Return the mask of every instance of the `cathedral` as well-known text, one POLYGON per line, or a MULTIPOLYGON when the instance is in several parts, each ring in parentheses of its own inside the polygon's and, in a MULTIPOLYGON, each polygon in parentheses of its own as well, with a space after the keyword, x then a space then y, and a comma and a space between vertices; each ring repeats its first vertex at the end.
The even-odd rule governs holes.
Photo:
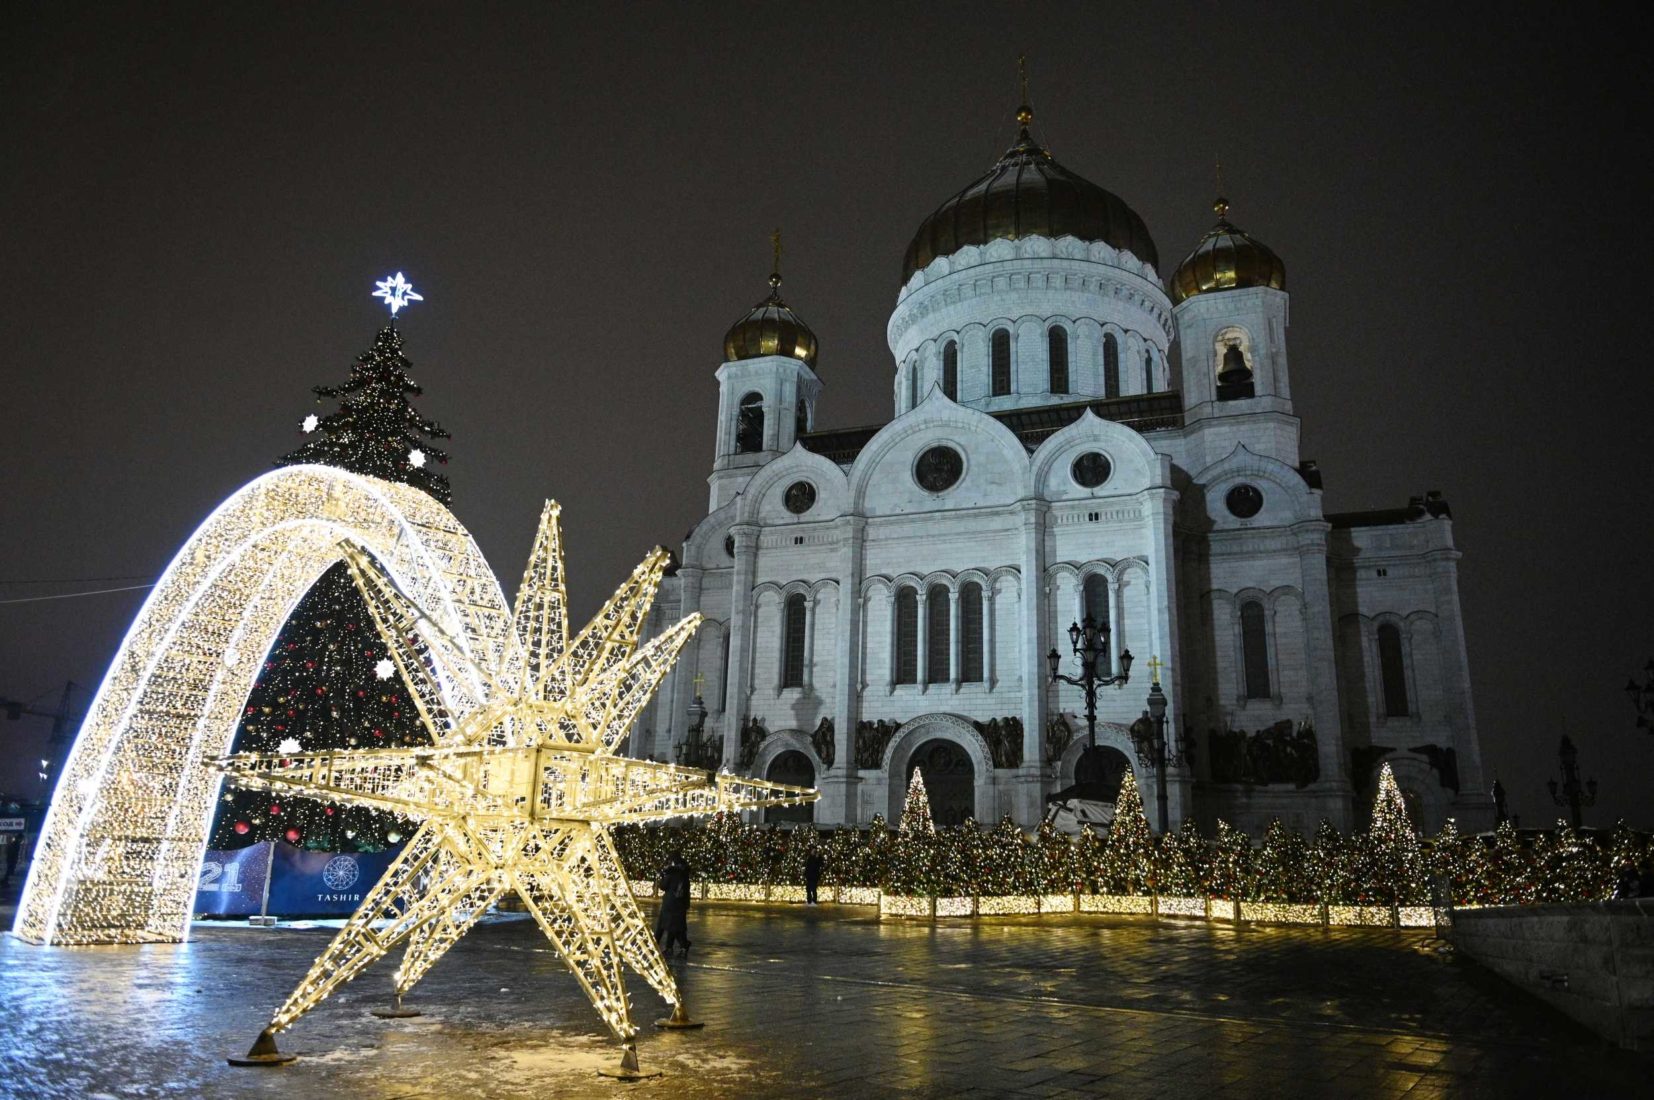
POLYGON ((725 335, 707 515, 691 531, 657 601, 653 630, 697 610, 707 621, 633 732, 638 755, 818 787, 822 800, 795 813, 825 825, 898 820, 912 771, 922 768, 936 820, 1037 824, 1058 791, 1116 789, 1125 768, 1134 771, 1150 814, 1208 828, 1220 818, 1256 834, 1274 817, 1308 833, 1324 818, 1343 829, 1361 825, 1380 762, 1389 762, 1420 827, 1491 825, 1470 689, 1449 506, 1433 491, 1395 509, 1325 514, 1318 465, 1301 457, 1289 367, 1286 269, 1278 255, 1233 224, 1220 197, 1214 224, 1165 280, 1148 227, 1122 199, 1061 165, 1030 135, 1031 109, 1022 106, 1015 141, 995 164, 924 218, 907 247, 887 334, 894 365, 889 422, 854 429, 819 427, 833 371, 819 361, 817 337, 780 295, 779 263, 768 294, 725 335), (1081 678, 1070 635, 1089 618, 1096 676, 1094 732, 1084 691, 1054 675, 1081 678), (1154 683, 1164 724, 1147 719, 1154 683))

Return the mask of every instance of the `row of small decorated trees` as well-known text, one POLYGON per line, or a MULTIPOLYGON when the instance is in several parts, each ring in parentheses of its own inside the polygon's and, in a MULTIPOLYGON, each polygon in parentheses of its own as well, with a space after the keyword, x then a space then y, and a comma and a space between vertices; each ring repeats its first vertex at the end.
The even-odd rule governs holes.
POLYGON ((828 884, 873 886, 894 894, 941 896, 1085 893, 1185 896, 1315 904, 1517 904, 1610 898, 1621 867, 1642 865, 1654 853, 1649 838, 1622 825, 1603 838, 1585 836, 1561 824, 1551 833, 1522 837, 1506 823, 1488 837, 1462 836, 1451 822, 1433 839, 1422 842, 1408 824, 1400 792, 1385 767, 1369 831, 1346 836, 1324 821, 1309 839, 1275 820, 1257 845, 1244 833, 1220 821, 1214 836, 1203 835, 1192 822, 1165 836, 1151 834, 1134 778, 1126 772, 1112 826, 1105 835, 1088 829, 1073 838, 1045 823, 1030 837, 1008 818, 986 830, 970 821, 956 828, 934 828, 917 772, 899 831, 876 817, 870 828, 826 831, 747 825, 731 814, 716 815, 706 825, 681 828, 628 827, 615 830, 618 849, 632 877, 651 880, 672 851, 681 853, 698 876, 715 882, 798 884, 808 852, 821 850, 828 884))

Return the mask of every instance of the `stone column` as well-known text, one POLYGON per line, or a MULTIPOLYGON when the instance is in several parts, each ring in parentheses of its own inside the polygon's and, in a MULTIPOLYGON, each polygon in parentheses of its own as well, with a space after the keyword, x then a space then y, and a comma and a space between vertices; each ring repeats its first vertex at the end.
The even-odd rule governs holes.
POLYGON ((1479 817, 1481 825, 1491 826, 1493 808, 1481 757, 1468 670, 1468 661, 1457 582, 1457 564, 1460 554, 1455 548, 1433 550, 1429 556, 1430 574, 1437 616, 1442 680, 1447 721, 1453 732, 1458 755, 1461 790, 1456 802, 1476 807, 1472 814, 1461 815, 1461 822, 1472 823, 1479 817))
POLYGON ((759 527, 748 524, 737 524, 731 530, 736 544, 731 593, 729 676, 725 711, 722 717, 722 732, 724 741, 723 766, 734 772, 739 753, 740 730, 747 717, 751 681, 753 622, 752 593, 758 550, 759 527))
MULTIPOLYGON (((699 671, 700 638, 698 631, 696 640, 686 648, 679 661, 674 665, 672 690, 669 702, 670 712, 657 735, 656 752, 664 761, 673 761, 677 742, 682 739, 678 731, 687 732, 688 722, 687 711, 694 697, 693 678, 699 671)), ((685 617, 700 610, 700 602, 703 571, 697 567, 683 566, 678 573, 681 596, 680 616, 685 617)))
POLYGON ((1326 811, 1335 825, 1346 830, 1351 824, 1351 787, 1347 776, 1338 689, 1327 556, 1327 535, 1331 526, 1323 520, 1295 524, 1306 614, 1306 656, 1321 770, 1320 782, 1329 795, 1326 811))
POLYGON ((1045 531, 1050 505, 1044 500, 1027 500, 1018 504, 1021 541, 1020 558, 1022 593, 1020 612, 1020 644, 1022 687, 1023 762, 1017 773, 1014 795, 1014 818, 1025 827, 1034 827, 1041 816, 1042 777, 1041 739, 1045 723, 1048 672, 1044 655, 1050 629, 1045 590, 1046 553, 1045 531))
POLYGON ((990 692, 996 687, 997 679, 995 652, 997 643, 996 638, 995 617, 996 613, 994 596, 995 582, 990 576, 983 589, 983 642, 984 646, 983 669, 985 686, 990 692))
POLYGON ((859 709, 862 653, 860 648, 863 566, 866 519, 852 514, 838 520, 840 556, 838 571, 840 586, 835 652, 837 670, 832 707, 835 723, 835 762, 819 780, 823 796, 817 808, 816 820, 823 823, 855 823, 859 816, 856 791, 857 771, 854 756, 855 727, 859 719, 859 709))
MULTIPOLYGON (((1184 663, 1180 652, 1176 552, 1174 537, 1176 505, 1180 495, 1170 487, 1147 490, 1145 503, 1152 536, 1148 590, 1150 656, 1157 656, 1168 667, 1162 687, 1167 699, 1165 728, 1168 745, 1175 745, 1183 731, 1182 689, 1185 679, 1179 666, 1184 663)), ((1187 765, 1167 770, 1168 821, 1174 829, 1193 814, 1193 772, 1187 765)), ((1147 698, 1150 675, 1143 655, 1135 655, 1142 673, 1134 674, 1131 683, 1135 687, 1140 684, 1139 698, 1147 698)))
POLYGON ((928 686, 929 626, 929 586, 921 582, 917 588, 916 609, 916 628, 917 644, 916 681, 922 691, 928 686))

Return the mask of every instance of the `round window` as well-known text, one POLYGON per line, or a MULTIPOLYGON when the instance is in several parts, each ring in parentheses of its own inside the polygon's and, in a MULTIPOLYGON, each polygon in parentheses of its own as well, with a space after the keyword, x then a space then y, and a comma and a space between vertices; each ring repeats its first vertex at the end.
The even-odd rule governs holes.
POLYGON ((963 459, 959 452, 951 447, 939 445, 925 450, 919 457, 915 467, 915 479, 922 488, 930 492, 939 493, 949 489, 958 482, 963 472, 963 459))
POLYGON ((816 491, 811 483, 804 481, 796 481, 786 489, 784 496, 784 504, 787 510, 793 514, 800 515, 810 510, 816 501, 817 497, 816 491))
POLYGON ((1094 489, 1104 484, 1111 477, 1112 468, 1109 459, 1100 452, 1086 452, 1075 459, 1071 467, 1071 475, 1076 484, 1087 489, 1094 489))
POLYGON ((1226 496, 1226 505, 1231 514, 1238 518, 1247 519, 1257 515, 1263 506, 1263 494, 1258 488, 1250 484, 1240 484, 1231 489, 1226 496))

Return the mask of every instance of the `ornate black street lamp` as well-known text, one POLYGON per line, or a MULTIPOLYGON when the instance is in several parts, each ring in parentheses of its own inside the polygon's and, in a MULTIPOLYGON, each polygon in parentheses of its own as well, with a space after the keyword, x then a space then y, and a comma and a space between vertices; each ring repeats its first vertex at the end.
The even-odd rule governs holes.
POLYGON ((1140 766, 1155 771, 1158 800, 1158 817, 1159 831, 1163 836, 1169 828, 1168 785, 1167 771, 1171 766, 1182 766, 1189 761, 1192 747, 1185 736, 1178 737, 1175 745, 1169 744, 1165 727, 1167 700, 1159 680, 1159 671, 1162 666, 1157 657, 1151 657, 1149 664, 1153 678, 1147 698, 1147 709, 1131 728, 1131 734, 1140 766))
POLYGON ((1571 823, 1575 829, 1582 827, 1582 807, 1594 806, 1597 793, 1597 781, 1593 778, 1581 783, 1577 765, 1578 751, 1568 736, 1563 735, 1559 745, 1559 758, 1563 777, 1560 787, 1556 779, 1549 780, 1547 785, 1555 804, 1569 809, 1571 823))
POLYGON ((1099 687, 1113 686, 1122 687, 1128 682, 1133 657, 1128 648, 1122 651, 1119 658, 1121 672, 1114 676, 1099 673, 1099 668, 1108 652, 1109 631, 1106 624, 1098 624, 1089 614, 1079 623, 1072 624, 1068 631, 1072 650, 1080 665, 1080 677, 1072 677, 1060 673, 1061 655, 1055 647, 1047 655, 1053 683, 1064 682, 1081 688, 1085 694, 1089 749, 1095 749, 1096 693, 1099 687))
POLYGON ((1644 668, 1645 678, 1640 686, 1634 679, 1629 680, 1625 689, 1637 714, 1636 727, 1654 732, 1654 659, 1651 659, 1644 668))

